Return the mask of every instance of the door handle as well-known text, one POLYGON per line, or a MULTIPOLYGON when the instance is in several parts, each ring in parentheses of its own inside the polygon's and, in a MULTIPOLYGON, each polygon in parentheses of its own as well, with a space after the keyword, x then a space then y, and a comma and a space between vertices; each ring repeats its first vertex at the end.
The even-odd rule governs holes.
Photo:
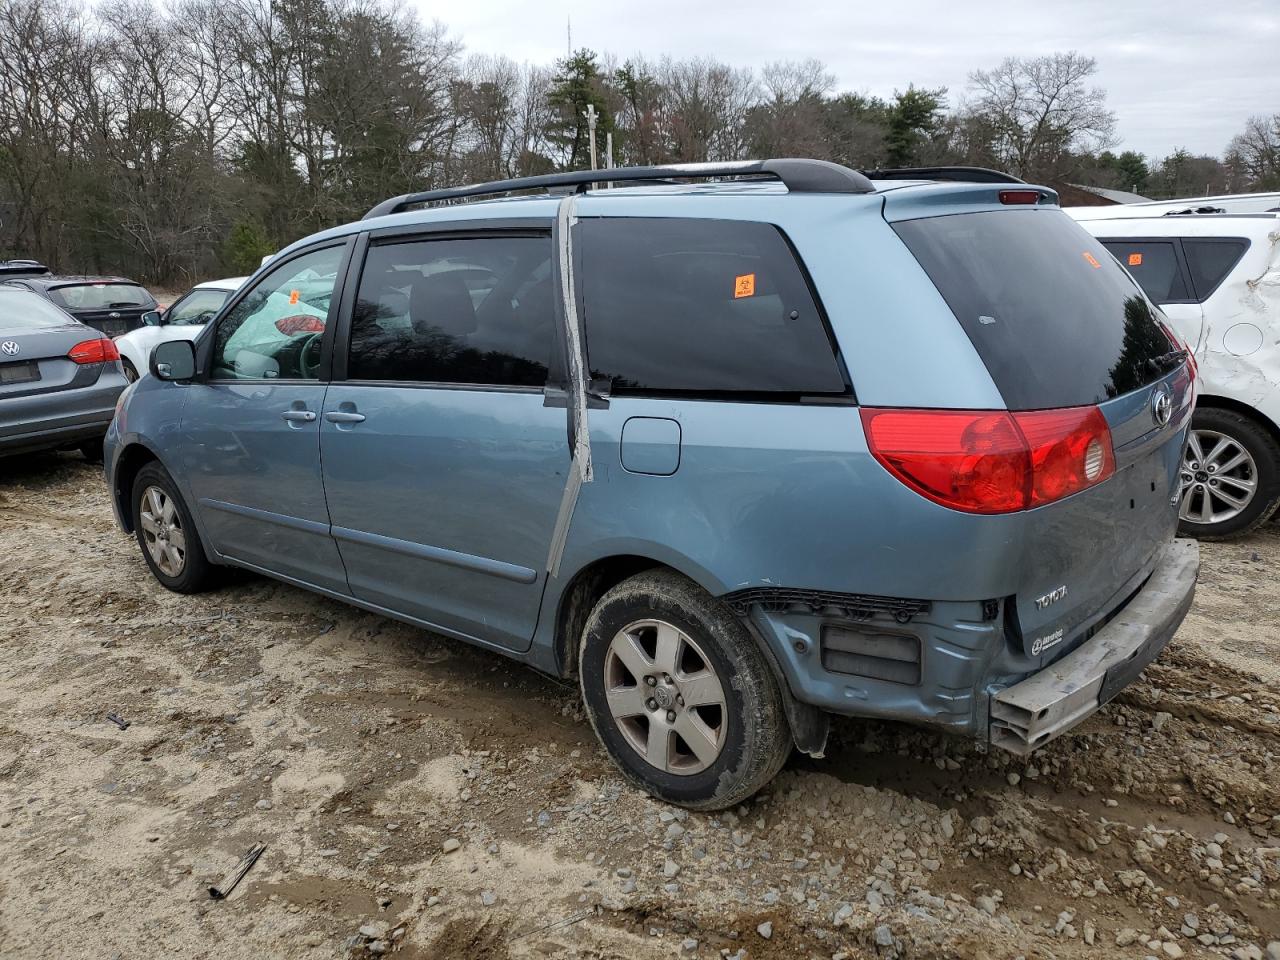
POLYGON ((329 411, 324 414, 326 420, 332 423, 357 423, 364 422, 366 418, 363 414, 354 412, 340 411, 329 411))
POLYGON ((282 419, 293 422, 314 422, 317 416, 315 412, 307 410, 294 409, 290 409, 282 412, 282 419))

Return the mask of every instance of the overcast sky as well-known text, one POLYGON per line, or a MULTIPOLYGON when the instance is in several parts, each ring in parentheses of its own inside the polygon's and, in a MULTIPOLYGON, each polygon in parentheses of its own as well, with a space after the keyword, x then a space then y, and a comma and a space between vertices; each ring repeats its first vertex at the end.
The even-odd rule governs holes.
POLYGON ((1280 0, 1053 0, 977 0, 917 0, 911 3, 780 3, 775 0, 737 0, 708 4, 663 0, 611 5, 570 0, 413 0, 424 20, 440 19, 470 52, 504 54, 516 60, 548 63, 566 52, 566 20, 571 18, 573 46, 611 52, 621 59, 640 53, 653 60, 665 53, 681 58, 705 55, 741 66, 757 66, 772 60, 817 57, 837 76, 839 88, 886 96, 908 85, 950 88, 952 106, 964 94, 969 70, 993 66, 1008 55, 1026 56, 1074 49, 1098 59, 1097 83, 1108 91, 1108 105, 1117 113, 1121 147, 1160 157, 1178 147, 1218 156, 1251 115, 1280 113, 1280 0))

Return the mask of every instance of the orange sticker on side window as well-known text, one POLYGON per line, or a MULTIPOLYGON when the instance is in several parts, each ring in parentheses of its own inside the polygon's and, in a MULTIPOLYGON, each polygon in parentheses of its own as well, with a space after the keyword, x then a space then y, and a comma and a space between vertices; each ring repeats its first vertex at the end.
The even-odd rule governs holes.
POLYGON ((299 303, 300 297, 300 291, 294 290, 290 292, 289 301, 290 305, 295 305, 299 303))
POLYGON ((1140 266, 1143 262, 1143 255, 1140 253, 1129 253, 1127 262, 1129 266, 1140 266))
POLYGON ((1089 251, 1083 252, 1083 256, 1090 265, 1096 269, 1101 267, 1100 263, 1089 251))
POLYGON ((755 280, 755 273, 740 275, 735 278, 734 299, 754 296, 755 280))

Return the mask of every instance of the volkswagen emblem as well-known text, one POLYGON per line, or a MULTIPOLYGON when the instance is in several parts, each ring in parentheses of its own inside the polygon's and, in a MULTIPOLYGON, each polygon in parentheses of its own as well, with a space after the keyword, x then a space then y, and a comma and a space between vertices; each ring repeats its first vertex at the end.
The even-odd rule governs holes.
POLYGON ((1151 400, 1151 411, 1153 419, 1158 426, 1164 426, 1171 420, 1173 409, 1173 401, 1168 389, 1162 385, 1153 392, 1151 400))
POLYGON ((16 341, 8 340, 0 344, 0 352, 9 357, 17 356, 20 351, 19 345, 16 341))
POLYGON ((111 312, 109 316, 112 319, 120 319, 121 314, 117 312, 111 312))

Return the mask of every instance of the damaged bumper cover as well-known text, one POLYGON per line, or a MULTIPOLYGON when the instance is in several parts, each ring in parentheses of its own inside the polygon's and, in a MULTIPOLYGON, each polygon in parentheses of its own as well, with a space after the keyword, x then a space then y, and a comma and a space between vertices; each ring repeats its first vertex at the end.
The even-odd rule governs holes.
POLYGON ((1020 755, 1028 754, 1083 721, 1134 680, 1167 644, 1184 619, 1192 603, 1199 566, 1199 546, 1195 540, 1177 539, 1164 547, 1147 582, 1117 616, 1082 646, 1027 678, 992 695, 990 709, 990 743, 1020 755))

